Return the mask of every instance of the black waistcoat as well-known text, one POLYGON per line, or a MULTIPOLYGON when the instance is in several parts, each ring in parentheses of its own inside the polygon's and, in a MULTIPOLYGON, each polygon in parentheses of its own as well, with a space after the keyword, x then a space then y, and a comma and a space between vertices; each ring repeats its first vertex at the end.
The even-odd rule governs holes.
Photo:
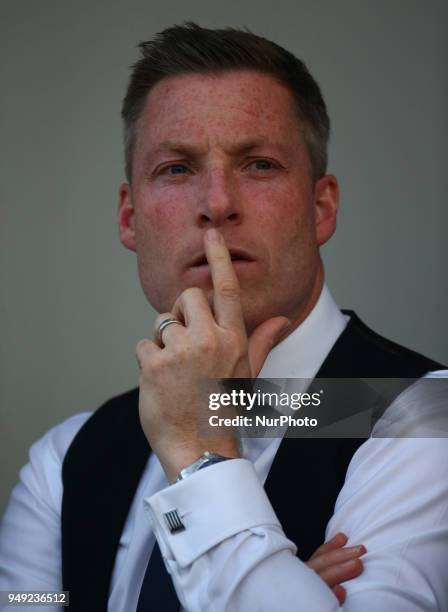
MULTIPOLYGON (((64 590, 70 591, 70 611, 75 612, 106 612, 112 573, 119 540, 138 484, 151 451, 140 426, 138 414, 138 388, 107 401, 91 416, 75 437, 66 454, 63 465, 62 536, 62 573, 64 590)), ((266 491, 287 536, 298 545, 298 557, 305 561, 324 540, 326 526, 333 513, 336 499, 342 486, 352 456, 365 439, 354 438, 348 439, 317 438, 309 439, 285 438, 279 448, 265 484, 266 491), (290 491, 297 489, 290 475, 300 479, 300 491, 306 492, 293 504, 290 491)), ((345 311, 351 319, 319 370, 317 378, 418 378, 429 371, 441 369, 441 365, 381 337, 365 326, 353 312, 345 311)))

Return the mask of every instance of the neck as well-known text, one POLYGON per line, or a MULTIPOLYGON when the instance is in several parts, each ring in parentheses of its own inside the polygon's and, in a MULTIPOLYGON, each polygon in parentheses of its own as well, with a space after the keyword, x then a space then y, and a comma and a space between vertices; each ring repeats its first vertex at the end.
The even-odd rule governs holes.
POLYGON ((276 345, 289 336, 308 316, 316 305, 322 291, 324 280, 324 271, 322 262, 320 259, 318 268, 311 291, 305 303, 301 307, 298 313, 297 313, 292 316, 288 317, 291 323, 289 327, 285 331, 278 339, 276 345))

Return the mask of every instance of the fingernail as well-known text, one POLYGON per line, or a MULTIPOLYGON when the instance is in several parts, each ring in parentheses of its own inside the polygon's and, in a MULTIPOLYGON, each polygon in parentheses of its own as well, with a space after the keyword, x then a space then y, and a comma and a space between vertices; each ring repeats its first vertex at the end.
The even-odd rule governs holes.
POLYGON ((206 238, 208 242, 213 243, 219 243, 221 240, 221 234, 216 229, 212 228, 206 231, 206 238))
POLYGON ((363 546, 365 545, 356 545, 358 546, 353 546, 345 548, 344 550, 346 550, 348 554, 353 553, 360 554, 364 554, 367 552, 365 547, 363 546))
POLYGON ((342 532, 338 532, 334 537, 332 540, 333 542, 337 540, 338 539, 342 539, 346 540, 347 538, 347 536, 342 532))

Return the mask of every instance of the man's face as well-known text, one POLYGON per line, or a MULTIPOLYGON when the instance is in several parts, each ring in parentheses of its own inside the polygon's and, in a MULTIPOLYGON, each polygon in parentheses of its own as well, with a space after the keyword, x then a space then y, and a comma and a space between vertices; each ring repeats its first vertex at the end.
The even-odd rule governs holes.
POLYGON ((138 125, 138 134, 134 153, 132 185, 123 184, 120 189, 120 236, 124 245, 137 253, 140 280, 147 299, 158 312, 169 311, 182 291, 189 287, 200 287, 210 294, 212 289, 210 273, 204 257, 203 235, 208 227, 220 229, 230 251, 241 288, 241 298, 246 324, 249 331, 271 316, 284 315, 298 324, 315 304, 320 291, 323 275, 318 248, 334 233, 337 204, 337 184, 335 178, 328 175, 313 185, 308 154, 300 130, 300 126, 290 92, 270 76, 250 71, 233 71, 218 75, 182 75, 164 79, 151 90, 138 125))

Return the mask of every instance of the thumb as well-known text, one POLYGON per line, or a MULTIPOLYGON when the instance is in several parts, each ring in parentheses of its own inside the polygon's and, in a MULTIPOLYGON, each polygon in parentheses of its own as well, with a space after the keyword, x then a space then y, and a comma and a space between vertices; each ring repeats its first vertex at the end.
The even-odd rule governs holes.
POLYGON ((253 332, 248 340, 248 354, 252 377, 256 377, 260 371, 270 350, 277 344, 283 334, 290 325, 290 321, 286 317, 280 316, 269 319, 258 326, 253 332))

